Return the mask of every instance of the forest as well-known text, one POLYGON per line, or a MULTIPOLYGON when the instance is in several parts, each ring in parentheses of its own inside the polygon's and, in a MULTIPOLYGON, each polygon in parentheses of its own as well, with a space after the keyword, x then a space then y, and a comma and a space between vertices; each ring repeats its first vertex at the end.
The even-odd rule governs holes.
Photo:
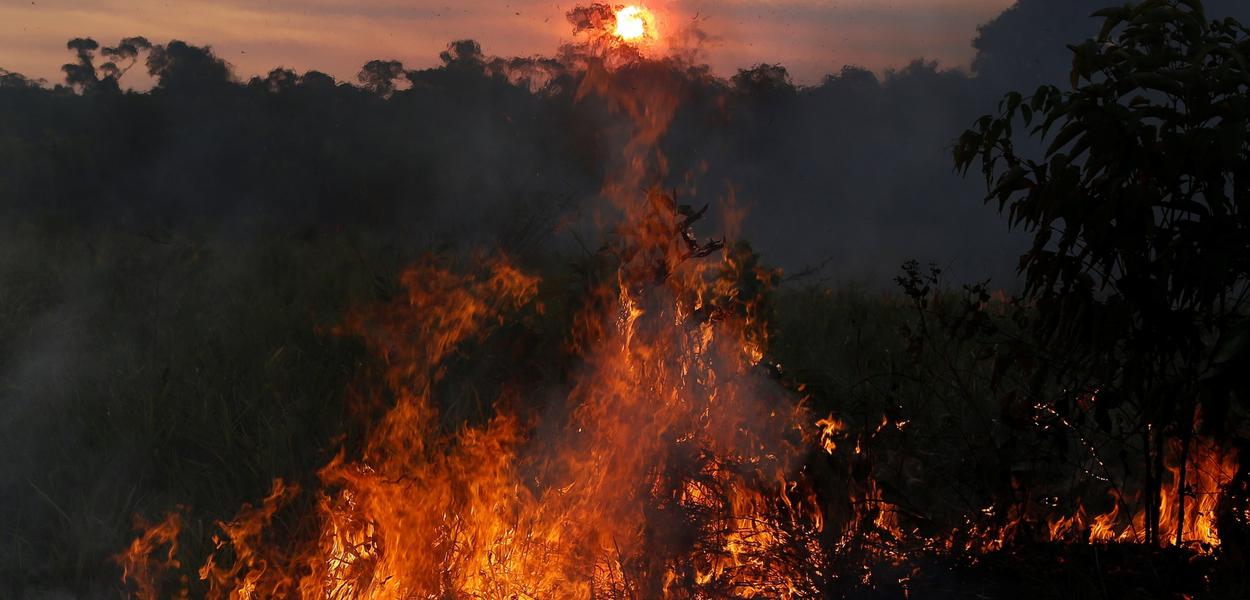
POLYGON ((971 72, 923 60, 880 73, 850 65, 814 84, 796 84, 782 64, 762 64, 722 78, 693 51, 652 57, 619 35, 620 7, 593 3, 567 11, 575 40, 543 57, 495 57, 472 39, 450 41, 435 67, 412 69, 390 58, 367 61, 354 81, 282 68, 244 79, 209 46, 136 37, 68 40, 61 83, 0 69, 0 557, 0 598, 1248 598, 1250 590, 1250 117, 1250 8, 1237 1, 1147 0, 1116 6, 1022 0, 979 30, 971 72), (151 88, 128 85, 145 71, 151 88))

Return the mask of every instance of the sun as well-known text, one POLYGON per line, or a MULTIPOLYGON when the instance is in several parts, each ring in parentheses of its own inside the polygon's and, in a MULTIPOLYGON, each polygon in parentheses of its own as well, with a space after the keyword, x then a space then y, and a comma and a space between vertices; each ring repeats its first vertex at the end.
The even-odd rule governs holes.
POLYGON ((615 35, 625 41, 632 42, 655 37, 654 15, 644 7, 632 5, 618 9, 615 14, 616 20, 615 35))

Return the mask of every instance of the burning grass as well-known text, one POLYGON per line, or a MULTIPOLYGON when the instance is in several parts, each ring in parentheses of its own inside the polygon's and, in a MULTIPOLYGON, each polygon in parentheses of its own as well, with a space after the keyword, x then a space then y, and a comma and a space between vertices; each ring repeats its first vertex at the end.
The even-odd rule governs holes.
MULTIPOLYGON (((1238 474, 1234 454, 1198 439, 1189 456, 1184 548, 1158 554, 1133 536, 1141 513, 1120 512, 1138 504, 1127 497, 1100 514, 1019 496, 991 502, 992 511, 954 510, 968 520, 963 527, 947 528, 932 508, 910 505, 905 478, 889 472, 926 454, 901 436, 938 434, 943 427, 911 409, 864 424, 863 418, 882 409, 844 405, 837 416, 813 413, 806 399, 826 393, 795 381, 812 376, 780 367, 768 345, 777 333, 769 324, 776 273, 758 266, 745 246, 700 243, 690 230, 694 214, 656 191, 646 202, 639 225, 599 257, 609 268, 567 307, 566 373, 540 397, 505 378, 486 417, 449 426, 441 412, 459 361, 492 347, 507 327, 547 320, 542 281, 503 259, 490 259, 465 272, 431 257, 404 271, 393 299, 352 310, 335 333, 360 339, 382 367, 362 373, 367 394, 355 403, 367 432, 322 468, 313 489, 276 482, 268 498, 217 524, 212 554, 189 575, 178 559, 179 512, 146 530, 119 559, 136 596, 359 598, 521 597, 648 598, 896 596, 976 590, 1001 596, 1025 577, 1076 594, 1107 586, 1191 593, 1208 585, 1194 570, 1215 568, 1208 555, 1219 553, 1220 495, 1238 474), (1087 573, 1070 563, 1084 557, 1098 565, 1087 573), (1146 567, 1168 578, 1140 580, 1146 567), (719 261, 697 257, 717 252, 719 261)), ((824 306, 818 312, 846 326, 864 308, 824 306)), ((1164 507, 1182 493, 1174 461, 1172 484, 1165 487, 1164 507)), ((1040 491, 1018 471, 1010 489, 1040 491)), ((876 323, 905 318, 905 307, 893 318, 872 308, 876 323)), ((798 367, 829 364, 824 355, 809 363, 796 357, 798 367)), ((951 484, 926 477, 921 483, 934 489, 951 484)), ((945 421, 945 427, 973 427, 975 423, 945 421)), ((503 360, 524 360, 524 347, 503 360)), ((951 443, 932 439, 945 453, 951 443)))
MULTIPOLYGON (((671 201, 656 195, 634 245, 611 253, 619 261, 618 282, 598 291, 576 319, 575 346, 584 349, 565 398, 538 409, 507 392, 495 401, 495 415, 482 424, 449 431, 442 429, 433 395, 449 357, 523 308, 535 311, 536 280, 501 260, 478 275, 459 275, 432 265, 417 266, 403 276, 404 293, 392 303, 350 315, 342 332, 360 337, 387 365, 383 376, 390 407, 370 429, 359 457, 341 455, 321 470, 316 511, 304 517, 316 533, 301 543, 268 539, 264 530, 295 493, 279 482, 267 500, 220 525, 219 548, 198 571, 209 597, 373 598, 378 597, 654 597, 670 595, 818 597, 826 572, 817 538, 824 521, 812 487, 801 475, 804 440, 802 409, 760 370, 766 334, 756 312, 765 294, 744 298, 733 282, 746 279, 765 289, 771 274, 730 258, 716 269, 689 258, 714 250, 687 235, 690 217, 666 209, 671 201), (564 414, 562 426, 542 422, 542 413, 564 414)), ((141 556, 168 536, 149 535, 125 556, 131 576, 155 571, 141 556)))
POLYGON ((602 26, 583 56, 578 99, 595 98, 634 124, 602 184, 617 226, 571 299, 554 300, 539 276, 504 256, 477 257, 464 266, 434 255, 409 266, 383 300, 354 305, 333 334, 362 342, 377 367, 358 370, 349 431, 334 456, 303 482, 276 480, 268 496, 215 523, 208 556, 193 567, 180 557, 180 512, 146 528, 117 559, 128 587, 137 597, 276 598, 815 598, 862 595, 957 594, 1026 573, 1081 573, 1066 565, 1093 553, 1096 579, 1073 584, 1073 595, 1131 587, 1136 573, 1154 572, 1157 590, 1193 594, 1213 589, 1202 576, 1161 587, 1155 566, 1239 564, 1244 532, 1244 503, 1231 502, 1245 486, 1236 448, 1200 435, 1171 450, 1158 503, 1161 525, 1176 537, 1145 537, 1145 507, 1157 504, 1130 492, 1141 478, 1103 458, 1133 441, 1110 425, 1097 437, 1043 403, 1024 414, 999 369, 985 364, 979 333, 939 339, 935 321, 953 320, 956 332, 970 316, 1008 326, 1014 308, 975 294, 963 298, 905 280, 905 297, 879 301, 903 329, 901 349, 859 338, 843 347, 856 379, 839 383, 815 373, 831 359, 793 342, 818 325, 840 326, 838 310, 790 326, 792 341, 778 340, 772 301, 781 275, 761 265, 744 242, 702 239, 694 230, 703 214, 653 184, 672 179, 660 143, 683 99, 675 60, 649 60, 609 39, 610 7, 598 5, 576 14, 602 26), (560 344, 535 357, 525 335, 505 335, 558 322, 560 344), (472 390, 478 409, 451 416, 459 394, 472 390), (514 367, 545 362, 557 365, 537 377, 514 367), (490 384, 474 385, 473 377, 497 368, 490 384), (1112 502, 1104 509, 1087 508, 1110 492, 1112 502), (546 314, 560 303, 561 320, 546 314))

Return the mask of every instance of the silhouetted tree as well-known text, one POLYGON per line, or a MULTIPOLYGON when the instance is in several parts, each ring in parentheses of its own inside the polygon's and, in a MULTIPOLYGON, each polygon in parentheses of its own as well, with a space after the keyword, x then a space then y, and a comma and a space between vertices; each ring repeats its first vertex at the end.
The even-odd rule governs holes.
POLYGON ((158 80, 158 87, 165 89, 194 90, 220 86, 231 81, 230 67, 222 60, 214 55, 210 47, 197 47, 175 39, 166 45, 157 45, 152 47, 147 62, 148 72, 158 80))
MULTIPOLYGON (((1038 335, 1066 361, 1056 365, 1074 385, 1084 375, 1086 393, 1106 430, 1112 426, 1105 412, 1126 403, 1133 409, 1144 447, 1148 537, 1159 540, 1171 532, 1159 532, 1158 495, 1167 440, 1180 441, 1182 466, 1197 422, 1207 435, 1224 434, 1231 401, 1250 397, 1250 378, 1245 377, 1250 343, 1250 66, 1250 30, 1231 19, 1209 23, 1198 0, 1151 0, 1097 12, 1106 19, 1099 37, 1074 47, 1070 92, 1043 85, 1030 99, 1013 92, 1004 99, 997 117, 986 116, 961 137, 954 154, 962 172, 979 163, 990 195, 1013 225, 1033 233, 1033 245, 1021 260, 1026 297, 1036 303, 1038 335), (1014 126, 1019 120, 1034 137, 1049 141, 1041 161, 1018 154, 1014 126)), ((1184 515, 1183 493, 1177 510, 1184 515)))
POLYGON ((402 63, 396 60, 371 60, 363 66, 356 77, 364 87, 374 93, 385 97, 393 93, 395 80, 403 76, 405 72, 402 63))
POLYGON ((787 70, 783 65, 765 64, 760 64, 750 69, 741 69, 732 79, 733 86, 741 93, 761 97, 792 96, 797 92, 791 81, 787 70))
POLYGON ((34 81, 19 73, 0 68, 0 88, 18 88, 29 89, 38 87, 38 82, 34 81))
POLYGON ((299 82, 302 87, 321 90, 332 89, 336 86, 336 80, 331 76, 322 72, 313 70, 305 72, 300 78, 299 82))
POLYGON ((271 93, 281 93, 292 89, 298 85, 300 77, 294 70, 283 68, 275 68, 268 73, 264 78, 258 77, 254 77, 249 83, 250 86, 264 90, 271 93))
POLYGON ((615 9, 612 4, 600 3, 590 3, 592 4, 575 6, 566 13, 566 18, 574 27, 574 33, 606 31, 614 30, 610 25, 615 23, 615 9))
POLYGON ((140 52, 150 50, 152 45, 144 36, 124 37, 116 47, 104 47, 100 53, 111 60, 99 68, 104 72, 106 77, 118 80, 136 64, 140 52), (125 61, 124 65, 118 64, 125 61))
POLYGON ((75 53, 77 62, 64 64, 61 69, 65 74, 66 83, 70 86, 81 91, 86 91, 94 88, 98 81, 94 64, 95 52, 99 47, 98 43, 90 38, 75 38, 67 42, 67 48, 75 53))
POLYGON ((480 44, 476 40, 466 39, 452 41, 439 55, 444 64, 448 66, 458 66, 479 67, 485 62, 480 44))

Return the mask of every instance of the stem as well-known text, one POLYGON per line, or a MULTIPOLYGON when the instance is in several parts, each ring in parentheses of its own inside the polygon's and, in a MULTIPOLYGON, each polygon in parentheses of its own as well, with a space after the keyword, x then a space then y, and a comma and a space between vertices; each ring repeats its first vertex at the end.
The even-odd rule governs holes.
POLYGON ((1189 411, 1189 418, 1181 436, 1182 445, 1180 455, 1180 466, 1177 489, 1177 524, 1175 540, 1176 547, 1182 546, 1185 521, 1185 496, 1187 468, 1193 429, 1193 414, 1197 406, 1189 411))
POLYGON ((1185 514, 1185 489, 1187 461, 1189 446, 1189 437, 1187 433, 1182 439, 1182 449, 1180 455, 1181 464, 1178 478, 1177 495, 1177 523, 1175 537, 1175 545, 1180 548, 1183 543, 1183 538, 1185 514))
POLYGON ((1152 489, 1150 491, 1150 506, 1152 506, 1152 514, 1151 529, 1152 535, 1150 539, 1152 543, 1157 545, 1162 541, 1160 528, 1161 514, 1161 505, 1162 475, 1165 469, 1164 465, 1165 445, 1166 436, 1160 431, 1154 431, 1154 445, 1152 489))
POLYGON ((1152 449, 1151 439, 1152 429, 1148 424, 1143 434, 1144 441, 1143 448, 1145 459, 1144 504, 1144 541, 1149 544, 1154 543, 1153 526, 1155 522, 1154 513, 1158 495, 1154 493, 1152 449))

